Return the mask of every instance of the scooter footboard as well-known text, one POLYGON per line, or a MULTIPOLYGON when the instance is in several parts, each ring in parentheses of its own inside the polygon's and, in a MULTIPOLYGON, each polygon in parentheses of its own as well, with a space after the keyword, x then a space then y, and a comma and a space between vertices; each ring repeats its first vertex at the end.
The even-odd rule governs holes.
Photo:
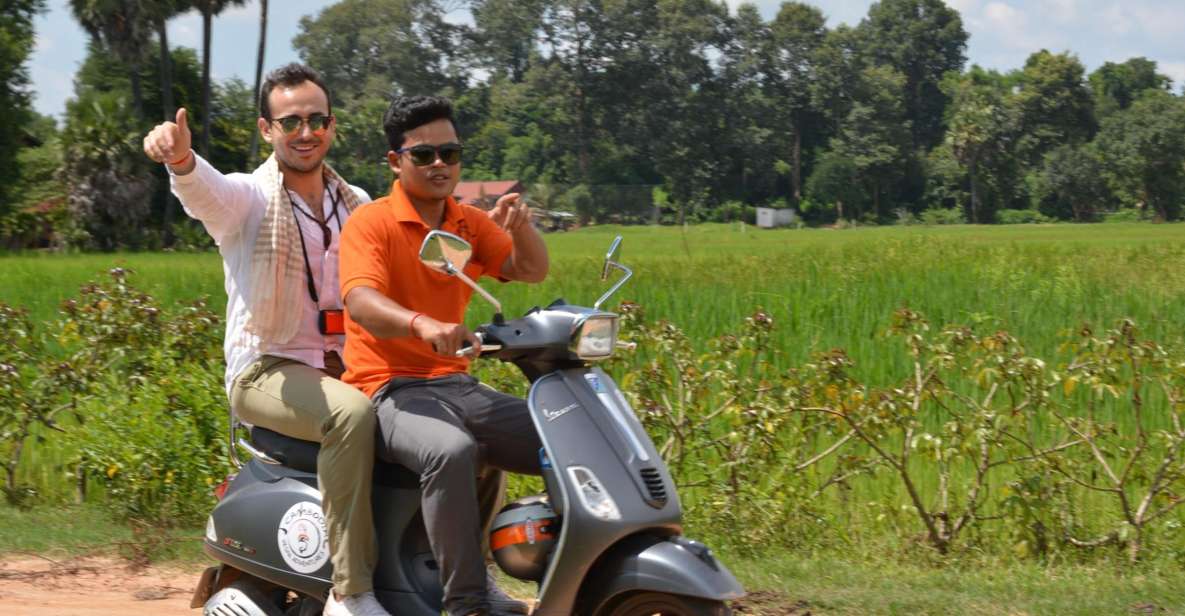
POLYGON ((643 537, 635 536, 624 540, 598 559, 581 590, 579 602, 581 614, 597 614, 600 608, 625 593, 637 591, 651 591, 719 601, 738 599, 744 596, 743 588, 730 571, 712 555, 709 549, 701 543, 678 536, 665 538, 650 536, 643 537))

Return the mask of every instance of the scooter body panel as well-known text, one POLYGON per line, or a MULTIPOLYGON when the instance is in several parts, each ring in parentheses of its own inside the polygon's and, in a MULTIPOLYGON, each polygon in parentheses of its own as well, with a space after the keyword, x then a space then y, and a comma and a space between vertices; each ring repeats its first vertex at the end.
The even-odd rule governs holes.
POLYGON ((547 481, 553 502, 564 515, 559 538, 541 585, 536 615, 544 616, 572 614, 585 577, 600 556, 624 538, 643 533, 657 537, 676 536, 681 532, 681 507, 671 478, 657 451, 613 380, 597 367, 560 370, 539 378, 533 385, 527 402, 554 473, 547 481), (594 515, 579 502, 578 487, 569 468, 575 466, 590 469, 605 492, 612 496, 621 518, 607 521, 594 515))
POLYGON ((721 601, 737 599, 744 596, 743 588, 730 571, 714 558, 706 546, 680 537, 673 540, 660 539, 648 536, 634 536, 621 541, 600 559, 584 584, 582 595, 597 598, 599 604, 603 605, 628 592, 637 591, 651 591, 721 601))
MULTIPOLYGON (((321 500, 314 474, 252 460, 245 464, 211 514, 213 537, 207 536, 204 543, 205 552, 214 559, 254 576, 310 596, 324 599, 331 588, 332 566, 328 558, 327 537, 313 536, 320 532, 321 500), (307 549, 301 542, 288 540, 288 533, 309 533, 307 549)), ((380 478, 374 485, 372 502, 381 555, 374 577, 376 597, 395 616, 439 616, 442 603, 443 591, 420 513, 420 490, 386 485, 380 478)))

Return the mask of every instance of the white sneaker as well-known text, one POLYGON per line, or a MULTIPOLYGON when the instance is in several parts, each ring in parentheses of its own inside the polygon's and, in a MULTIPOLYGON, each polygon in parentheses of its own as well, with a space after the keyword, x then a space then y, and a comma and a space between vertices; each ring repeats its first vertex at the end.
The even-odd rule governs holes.
POLYGON ((496 578, 492 571, 487 568, 487 599, 491 612, 495 614, 509 613, 518 614, 529 614, 529 606, 524 602, 515 599, 511 597, 498 586, 496 578))
POLYGON ((377 600, 374 593, 370 591, 345 596, 339 601, 331 590, 323 612, 323 616, 392 616, 381 605, 377 600))

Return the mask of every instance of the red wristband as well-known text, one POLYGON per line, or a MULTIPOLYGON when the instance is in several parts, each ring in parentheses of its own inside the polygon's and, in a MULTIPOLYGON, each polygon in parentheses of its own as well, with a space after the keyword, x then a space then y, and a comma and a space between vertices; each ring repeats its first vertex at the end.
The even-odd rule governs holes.
POLYGON ((188 161, 193 154, 192 149, 186 151, 186 154, 182 158, 177 161, 168 163, 169 166, 175 167, 183 164, 188 161))
POLYGON ((416 336, 414 329, 414 322, 424 314, 417 312, 412 318, 409 322, 408 329, 408 333, 414 337, 416 336))

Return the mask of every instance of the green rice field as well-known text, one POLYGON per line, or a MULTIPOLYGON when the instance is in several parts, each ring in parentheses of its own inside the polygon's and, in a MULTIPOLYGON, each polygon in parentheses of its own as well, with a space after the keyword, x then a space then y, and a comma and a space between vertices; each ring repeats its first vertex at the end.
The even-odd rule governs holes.
MULTIPOLYGON (((883 332, 894 309, 906 306, 924 313, 933 323, 965 322, 989 316, 1029 345, 1029 351, 1045 358, 1054 354, 1065 331, 1087 322, 1101 328, 1124 316, 1133 318, 1146 335, 1166 343, 1180 340, 1185 312, 1185 225, 1108 224, 1104 225, 1053 225, 861 228, 854 229, 766 230, 734 225, 700 225, 686 228, 602 226, 547 236, 553 263, 550 278, 539 286, 485 282, 511 316, 561 296, 574 303, 591 304, 607 286, 597 278, 602 257, 614 235, 623 235, 622 261, 634 269, 635 276, 609 304, 624 299, 641 303, 650 319, 668 319, 701 340, 730 331, 760 306, 773 317, 784 365, 794 365, 818 351, 844 347, 856 362, 858 375, 877 383, 900 373, 901 367, 885 361, 883 332)), ((0 256, 0 301, 30 309, 38 319, 52 320, 60 302, 76 293, 79 286, 117 265, 137 272, 131 282, 169 303, 208 295, 213 310, 223 311, 222 271, 218 254, 147 254, 19 255, 0 256)), ((469 316, 473 324, 489 317, 490 309, 476 295, 469 316)))

